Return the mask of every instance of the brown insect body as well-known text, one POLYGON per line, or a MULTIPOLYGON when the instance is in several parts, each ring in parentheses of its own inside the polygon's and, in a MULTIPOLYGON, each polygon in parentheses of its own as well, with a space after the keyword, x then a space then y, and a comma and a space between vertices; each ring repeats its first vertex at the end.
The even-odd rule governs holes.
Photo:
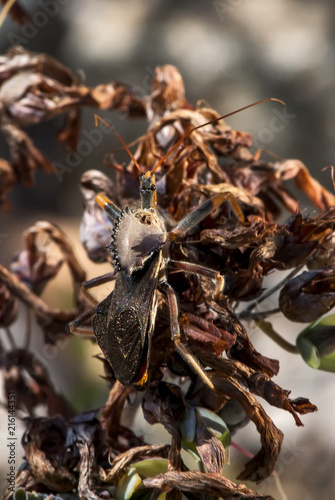
POLYGON ((157 310, 157 285, 159 272, 162 261, 161 251, 157 252, 140 270, 134 271, 130 277, 123 270, 116 275, 115 289, 107 298, 98 305, 93 321, 94 334, 101 349, 113 369, 116 378, 124 385, 129 385, 133 382, 140 381, 145 374, 149 364, 151 348, 151 341, 157 310))
MULTIPOLYGON (((167 242, 167 234, 163 220, 154 208, 140 208, 136 210, 132 210, 126 207, 116 219, 111 243, 108 247, 112 253, 115 261, 117 273, 114 291, 102 302, 98 305, 93 322, 93 329, 98 343, 112 367, 116 377, 123 385, 129 385, 145 376, 149 363, 151 348, 151 341, 157 310, 157 288, 159 276, 162 267, 163 259, 161 247, 167 242)), ((142 189, 142 205, 145 204, 147 190, 154 191, 154 182, 147 183, 147 177, 142 176, 140 180, 142 189), (148 189, 143 188, 144 184, 148 184, 148 189)))
MULTIPOLYGON (((164 221, 156 209, 156 187, 153 173, 172 152, 194 131, 212 122, 208 122, 194 128, 185 134, 161 159, 152 170, 140 176, 141 209, 133 210, 128 208, 121 210, 102 193, 97 195, 95 199, 97 203, 108 215, 114 223, 112 238, 109 248, 115 261, 115 272, 86 282, 82 287, 89 297, 87 289, 101 284, 115 278, 115 288, 110 295, 70 324, 70 330, 75 333, 81 330, 87 332, 82 323, 93 316, 93 332, 106 358, 112 366, 115 376, 122 384, 143 383, 147 380, 151 349, 151 342, 157 311, 157 291, 158 287, 165 292, 169 308, 171 336, 177 351, 210 388, 214 389, 213 383, 189 349, 181 340, 178 315, 178 305, 176 295, 166 276, 166 267, 168 263, 185 272, 199 275, 216 280, 217 284, 216 294, 222 292, 224 283, 223 278, 219 273, 195 263, 176 261, 169 261, 169 243, 176 238, 183 238, 189 230, 199 223, 225 200, 229 199, 238 217, 243 221, 243 215, 234 197, 228 192, 220 192, 188 214, 168 233, 164 221)), ((140 172, 141 168, 120 136, 114 130, 140 172)), ((236 113, 237 111, 213 120, 216 121, 236 113)), ((258 103, 254 103, 239 110, 246 109, 258 103)))

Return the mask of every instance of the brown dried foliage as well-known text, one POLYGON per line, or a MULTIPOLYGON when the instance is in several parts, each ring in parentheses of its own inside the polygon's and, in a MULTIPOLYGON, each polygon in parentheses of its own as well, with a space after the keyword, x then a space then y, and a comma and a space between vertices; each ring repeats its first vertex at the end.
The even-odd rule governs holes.
MULTIPOLYGON (((223 477, 224 447, 197 416, 194 441, 206 472, 188 471, 181 458, 182 438, 179 422, 188 407, 203 407, 218 413, 234 400, 240 404, 243 419, 252 420, 260 436, 261 449, 246 465, 238 479, 260 481, 272 474, 284 438, 255 396, 292 414, 297 425, 303 425, 298 415, 315 411, 316 407, 305 398, 289 399, 290 391, 281 388, 270 379, 279 372, 279 362, 256 351, 232 306, 240 301, 252 301, 239 315, 249 320, 269 317, 272 311, 255 313, 254 309, 263 299, 263 278, 274 270, 299 269, 305 264, 311 269, 282 286, 277 310, 293 321, 302 321, 300 311, 315 311, 311 321, 334 305, 334 248, 332 242, 335 219, 335 197, 310 176, 306 167, 298 160, 268 162, 251 153, 252 138, 250 134, 231 129, 222 119, 195 131, 166 160, 156 176, 160 211, 171 227, 194 208, 217 192, 231 192, 243 211, 245 222, 241 222, 226 202, 188 234, 186 239, 171 243, 171 259, 200 263, 221 273, 225 278, 225 294, 217 298, 212 280, 168 271, 168 278, 179 298, 180 320, 184 340, 205 367, 215 387, 214 393, 204 389, 203 383, 175 352, 170 336, 167 303, 160 293, 149 374, 151 379, 142 389, 137 386, 126 388, 115 380, 109 364, 101 356, 111 393, 103 410, 74 416, 71 406, 55 390, 46 369, 29 350, 29 342, 24 353, 12 343, 11 349, 3 354, 1 364, 6 387, 16 391, 18 408, 29 414, 23 439, 26 461, 17 478, 17 486, 46 493, 74 492, 81 498, 112 498, 114 486, 130 465, 149 456, 167 458, 168 472, 143 479, 141 489, 151 489, 154 499, 164 490, 169 498, 180 498, 181 491, 189 498, 266 498, 223 477), (169 445, 148 445, 130 429, 122 425, 121 413, 130 392, 141 391, 143 414, 148 423, 161 423, 172 437, 169 445), (291 178, 321 212, 316 217, 304 217, 299 211, 299 203, 285 185, 291 178), (167 367, 174 377, 188 377, 191 383, 187 391, 162 379, 167 367), (295 213, 285 224, 277 221, 282 206, 295 213), (48 418, 34 418, 35 407, 41 403, 47 406, 48 418)), ((48 120, 61 113, 66 114, 65 128, 57 138, 74 148, 80 129, 80 108, 84 106, 125 111, 129 117, 146 117, 149 122, 148 132, 137 141, 136 158, 145 170, 150 169, 187 130, 219 117, 217 112, 207 107, 192 107, 185 98, 182 79, 176 68, 169 66, 157 68, 151 95, 146 100, 137 98, 130 86, 117 82, 92 88, 82 85, 73 72, 49 56, 15 48, 1 58, 0 82, 1 127, 9 145, 10 161, 0 160, 0 199, 3 204, 9 191, 19 182, 33 183, 35 169, 53 172, 51 161, 36 148, 26 132, 21 127, 48 120)), ((43 329, 46 343, 51 345, 67 334, 66 324, 88 307, 79 289, 86 275, 76 258, 70 241, 60 229, 48 222, 38 222, 24 233, 25 248, 14 257, 10 270, 0 266, 0 324, 11 337, 9 328, 17 316, 17 301, 24 303, 43 329), (43 288, 56 275, 63 264, 68 265, 73 279, 74 307, 63 310, 52 310, 40 297, 43 288), (49 246, 39 244, 40 235, 48 235, 49 246)), ((108 163, 116 170, 116 186, 100 171, 83 173, 81 187, 85 202, 81 239, 89 257, 96 262, 111 260, 105 249, 113 225, 94 203, 94 195, 102 190, 121 207, 138 202, 138 174, 131 162, 125 169, 120 164, 108 163)))

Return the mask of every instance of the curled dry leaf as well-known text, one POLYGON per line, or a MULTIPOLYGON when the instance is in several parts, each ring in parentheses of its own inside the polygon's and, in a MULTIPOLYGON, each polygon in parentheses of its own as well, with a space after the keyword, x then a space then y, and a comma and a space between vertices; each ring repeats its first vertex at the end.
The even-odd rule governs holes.
POLYGON ((146 445, 142 446, 134 447, 127 451, 116 456, 111 464, 111 468, 107 472, 103 469, 100 470, 100 476, 104 482, 113 484, 117 482, 120 478, 122 474, 124 474, 126 469, 132 462, 137 461, 144 457, 151 456, 160 456, 167 459, 168 445, 162 444, 156 444, 154 445, 146 445))
POLYGON ((152 91, 147 108, 147 116, 151 123, 154 123, 168 111, 169 112, 189 106, 185 97, 185 90, 182 78, 176 67, 172 65, 166 65, 164 66, 155 68, 155 72, 152 83, 152 91))
POLYGON ((48 253, 45 248, 38 246, 36 239, 36 233, 34 234, 32 230, 29 234, 26 232, 25 237, 26 249, 14 255, 10 268, 11 272, 30 288, 35 294, 40 295, 48 281, 55 277, 63 263, 63 259, 59 256, 54 263, 48 262, 47 263, 48 253))
POLYGON ((242 484, 237 484, 216 473, 204 473, 196 471, 180 472, 170 471, 152 478, 146 478, 143 482, 145 487, 154 488, 159 488, 164 491, 171 489, 176 488, 182 491, 197 495, 210 495, 214 497, 233 498, 237 500, 273 500, 273 498, 267 495, 259 495, 242 484))
POLYGON ((307 266, 309 270, 320 269, 326 266, 327 267, 335 266, 335 234, 331 229, 327 238, 325 238, 321 241, 311 259, 308 261, 307 266))
POLYGON ((77 484, 76 470, 79 463, 84 465, 80 468, 79 481, 79 488, 84 491, 88 490, 89 477, 92 473, 94 448, 98 454, 102 441, 102 432, 98 421, 95 417, 95 412, 77 415, 72 421, 68 422, 60 415, 50 418, 33 418, 27 419, 27 429, 22 439, 24 450, 32 473, 36 480, 53 491, 64 492, 72 490, 77 484))
POLYGON ((81 284, 85 279, 85 273, 75 255, 72 245, 67 236, 59 227, 46 221, 38 221, 23 233, 26 250, 20 253, 15 259, 11 267, 12 272, 24 283, 26 283, 36 294, 40 294, 47 282, 57 274, 63 262, 66 262, 70 270, 74 285, 77 300, 79 300, 79 291, 81 284), (58 249, 58 255, 56 249, 58 249))
POLYGON ((46 74, 50 77, 60 81, 65 85, 71 85, 74 79, 73 72, 64 65, 50 55, 41 53, 33 53, 20 46, 17 46, 10 49, 7 54, 0 57, 0 82, 2 83, 19 72, 30 70, 37 70, 46 74))
MULTIPOLYGON (((303 425, 297 413, 302 414, 311 413, 317 410, 316 406, 312 404, 305 398, 300 398, 293 400, 289 398, 290 391, 283 389, 271 380, 268 374, 262 373, 247 366, 243 363, 231 359, 217 358, 210 353, 203 355, 204 361, 209 366, 228 377, 231 377, 237 380, 252 393, 261 397, 273 406, 289 411, 295 419, 296 425, 301 426, 303 425)), ((206 402, 206 397, 202 392, 204 387, 200 384, 195 384, 190 390, 187 397, 191 399, 193 404, 200 406, 209 405, 206 402)), ((219 411, 226 402, 232 399, 227 395, 217 394, 213 397, 211 409, 219 411)), ((195 353, 200 356, 198 348, 195 353)))
POLYGON ((144 443, 141 437, 137 437, 133 431, 123 426, 121 422, 121 418, 125 403, 130 393, 130 389, 125 387, 117 380, 110 391, 109 396, 100 418, 101 425, 108 438, 111 449, 121 453, 133 446, 142 446, 144 443))
POLYGON ((26 457, 33 475, 37 482, 41 483, 50 489, 61 492, 70 491, 75 486, 77 481, 74 472, 71 471, 79 460, 78 453, 75 459, 73 454, 66 451, 66 438, 67 428, 66 423, 61 416, 57 416, 50 420, 41 418, 30 421, 22 441, 26 457))
POLYGON ((11 160, 10 162, 16 182, 23 182, 30 186, 32 185, 35 172, 38 168, 46 172, 51 173, 56 173, 56 170, 50 161, 41 151, 36 148, 26 132, 22 131, 17 125, 3 118, 1 127, 9 148, 11 160))
POLYGON ((57 392, 46 368, 34 353, 28 351, 27 348, 22 349, 16 348, 6 352, 1 346, 3 353, 0 365, 5 389, 5 394, 15 393, 16 401, 16 408, 31 415, 35 415, 35 408, 41 405, 46 407, 48 416, 53 416, 59 414, 65 417, 71 417, 75 414, 70 404, 62 395, 57 392))
POLYGON ((46 172, 59 174, 58 170, 44 153, 37 149, 28 135, 21 127, 36 124, 53 118, 57 115, 65 113, 65 123, 64 130, 58 133, 58 138, 74 152, 79 134, 80 115, 78 110, 82 107, 89 106, 102 109, 118 109, 132 116, 145 116, 145 105, 144 100, 137 97, 131 87, 118 82, 114 82, 94 88, 87 87, 78 82, 77 76, 68 68, 47 54, 37 54, 26 50, 21 47, 16 47, 0 58, 0 107, 1 115, 0 126, 8 144, 12 174, 3 187, 1 182, 0 200, 4 197, 9 188, 15 184, 22 181, 29 185, 33 183, 35 171, 40 168, 46 172))
POLYGON ((114 194, 114 189, 113 184, 109 178, 102 173, 96 170, 91 170, 84 173, 81 178, 80 188, 84 198, 85 208, 80 227, 80 238, 89 258, 94 262, 103 262, 107 260, 108 256, 106 251, 106 247, 110 242, 110 236, 114 227, 110 220, 105 212, 101 210, 95 202, 95 196, 101 192, 105 194, 113 200, 114 194))
POLYGON ((285 225, 278 226, 278 230, 274 237, 274 241, 276 245, 276 251, 273 259, 277 266, 281 265, 288 269, 295 267, 302 264, 308 264, 313 258, 317 259, 318 255, 327 262, 332 254, 332 247, 327 250, 327 247, 332 240, 332 236, 334 232, 335 214, 335 209, 333 207, 312 218, 308 217, 304 218, 300 212, 290 218, 285 225))
POLYGON ((238 479, 245 480, 259 481, 264 479, 270 475, 273 470, 280 452, 281 446, 283 439, 283 434, 274 424, 262 407, 252 395, 248 392, 235 380, 231 378, 225 377, 219 374, 215 374, 214 377, 216 387, 223 393, 239 401, 249 419, 254 422, 260 435, 262 446, 258 453, 246 464, 243 472, 239 474, 238 479))
POLYGON ((181 416, 185 409, 185 405, 183 401, 183 396, 178 386, 161 382, 147 391, 143 399, 142 405, 144 418, 151 424, 160 423, 164 426, 171 436, 171 445, 168 457, 169 467, 174 470, 180 470, 181 466, 181 432, 179 427, 176 422, 177 416, 181 416))
POLYGON ((194 315, 186 314, 182 321, 182 329, 188 340, 188 342, 201 344, 202 348, 208 345, 212 346, 214 353, 218 355, 227 350, 235 344, 235 335, 221 329, 217 328, 214 324, 207 321, 194 315))
POLYGON ((224 299, 213 300, 213 294, 208 296, 206 291, 206 299, 216 313, 219 314, 221 327, 229 331, 235 332, 236 336, 236 340, 234 344, 230 349, 229 354, 232 358, 243 363, 247 366, 267 375, 271 377, 278 374, 279 370, 279 363, 277 360, 266 357, 260 354, 255 348, 249 338, 246 330, 228 304, 224 299))
POLYGON ((315 206, 322 210, 324 210, 335 205, 335 196, 327 190, 315 179, 311 176, 307 168, 301 161, 292 159, 284 161, 280 166, 278 173, 284 180, 293 178, 298 188, 300 189, 308 196, 315 206))
POLYGON ((74 319, 80 310, 86 307, 81 294, 81 285, 85 277, 85 273, 75 255, 72 246, 65 233, 56 226, 46 221, 39 221, 24 233, 26 249, 15 257, 11 267, 12 272, 0 265, 0 280, 17 299, 25 304, 35 312, 37 321, 44 331, 46 343, 53 343, 60 337, 66 336, 66 325, 74 319), (39 296, 44 287, 57 273, 63 262, 66 262, 71 274, 76 308, 71 310, 52 310, 39 296), (55 258, 54 246, 60 252, 55 258))
POLYGON ((295 278, 291 279, 282 289, 280 293, 279 302, 281 310, 286 317, 292 321, 297 322, 313 322, 321 316, 325 314, 335 306, 335 294, 334 290, 335 282, 335 267, 330 267, 319 270, 311 271, 305 271, 295 278))
POLYGON ((76 314, 74 311, 67 313, 63 311, 50 309, 46 303, 36 295, 14 275, 4 267, 0 265, 0 279, 16 297, 34 311, 38 317, 47 319, 48 318, 56 320, 58 318, 64 317, 67 321, 76 314))
POLYGON ((205 467, 208 473, 222 473, 224 464, 225 449, 223 445, 203 423, 198 413, 196 412, 195 436, 194 441, 201 460, 205 467))

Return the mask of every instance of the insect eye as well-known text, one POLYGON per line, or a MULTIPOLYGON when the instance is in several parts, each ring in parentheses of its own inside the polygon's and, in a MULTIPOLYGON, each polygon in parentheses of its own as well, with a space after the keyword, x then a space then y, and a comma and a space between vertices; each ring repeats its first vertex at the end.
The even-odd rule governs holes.
POLYGON ((146 187, 139 190, 143 193, 144 193, 148 191, 148 190, 153 191, 157 190, 156 189, 156 186, 153 184, 152 184, 148 187, 146 187))

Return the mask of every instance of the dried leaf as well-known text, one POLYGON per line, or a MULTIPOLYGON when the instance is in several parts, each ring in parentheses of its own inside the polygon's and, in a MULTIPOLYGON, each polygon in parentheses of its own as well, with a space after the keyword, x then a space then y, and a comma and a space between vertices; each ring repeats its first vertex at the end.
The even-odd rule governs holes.
POLYGON ((66 492, 77 486, 83 496, 91 494, 90 498, 99 498, 90 490, 90 481, 93 471, 93 462, 95 454, 100 452, 102 441, 102 434, 99 422, 95 417, 95 412, 89 412, 85 414, 80 414, 70 422, 66 422, 64 418, 58 415, 52 418, 33 418, 27 419, 27 429, 22 439, 23 447, 33 475, 36 480, 42 483, 50 489, 59 492, 66 492), (79 485, 76 471, 79 465, 79 485))
POLYGON ((23 447, 33 475, 36 480, 54 491, 64 492, 72 490, 76 486, 77 482, 75 475, 70 469, 79 461, 78 455, 75 461, 73 455, 66 451, 66 424, 62 417, 58 416, 49 420, 42 418, 31 420, 25 433, 22 439, 23 447), (73 463, 70 467, 69 459, 73 463))
POLYGON ((176 422, 176 412, 179 417, 184 410, 184 405, 180 389, 176 386, 162 382, 155 387, 152 386, 146 393, 143 399, 142 405, 144 417, 150 424, 161 423, 171 435, 171 446, 168 458, 169 462, 169 468, 175 470, 180 470, 181 466, 181 433, 179 427, 176 422))
POLYGON ((85 201, 85 209, 80 228, 80 238, 89 258, 94 262, 103 262, 107 260, 108 254, 105 247, 110 243, 112 231, 114 226, 107 215, 95 202, 95 196, 101 192, 105 194, 111 199, 113 199, 114 189, 112 182, 103 174, 96 170, 91 170, 86 172, 82 175, 80 188, 85 201))
POLYGON ((103 481, 108 483, 113 484, 124 474, 126 469, 131 463, 136 462, 142 457, 151 456, 160 456, 167 459, 168 449, 168 445, 162 444, 155 444, 153 445, 147 445, 135 447, 115 457, 115 458, 111 464, 111 469, 106 471, 102 469, 100 471, 100 475, 103 481))
POLYGON ((327 190, 317 181, 312 177, 304 164, 298 160, 285 160, 280 166, 278 173, 284 180, 294 178, 296 184, 311 200, 320 210, 324 210, 335 205, 335 196, 327 190))
POLYGON ((6 394, 14 392, 16 396, 16 408, 26 412, 30 415, 34 415, 35 407, 42 405, 47 407, 47 412, 49 416, 60 414, 66 417, 72 417, 74 412, 67 400, 60 394, 56 390, 48 373, 46 368, 36 356, 25 348, 21 349, 16 348, 8 352, 4 352, 1 362, 1 369, 6 391, 6 394))
POLYGON ((210 431, 204 424, 197 411, 196 413, 195 440, 196 448, 203 463, 208 473, 222 473, 224 464, 225 449, 223 445, 210 431))
POLYGON ((297 277, 289 281, 281 290, 279 300, 279 304, 282 311, 285 316, 292 321, 299 322, 310 322, 314 321, 334 307, 335 303, 335 295, 334 291, 335 277, 335 268, 332 267, 314 271, 306 271, 302 273, 297 277))
POLYGON ((163 490, 174 488, 196 495, 205 495, 204 498, 210 495, 214 498, 219 497, 223 497, 227 499, 246 500, 273 500, 273 498, 267 495, 263 496, 253 492, 248 488, 241 484, 238 485, 218 474, 214 473, 204 473, 196 471, 180 472, 170 471, 164 474, 161 474, 153 478, 148 478, 143 480, 143 484, 149 488, 159 488, 163 490))

